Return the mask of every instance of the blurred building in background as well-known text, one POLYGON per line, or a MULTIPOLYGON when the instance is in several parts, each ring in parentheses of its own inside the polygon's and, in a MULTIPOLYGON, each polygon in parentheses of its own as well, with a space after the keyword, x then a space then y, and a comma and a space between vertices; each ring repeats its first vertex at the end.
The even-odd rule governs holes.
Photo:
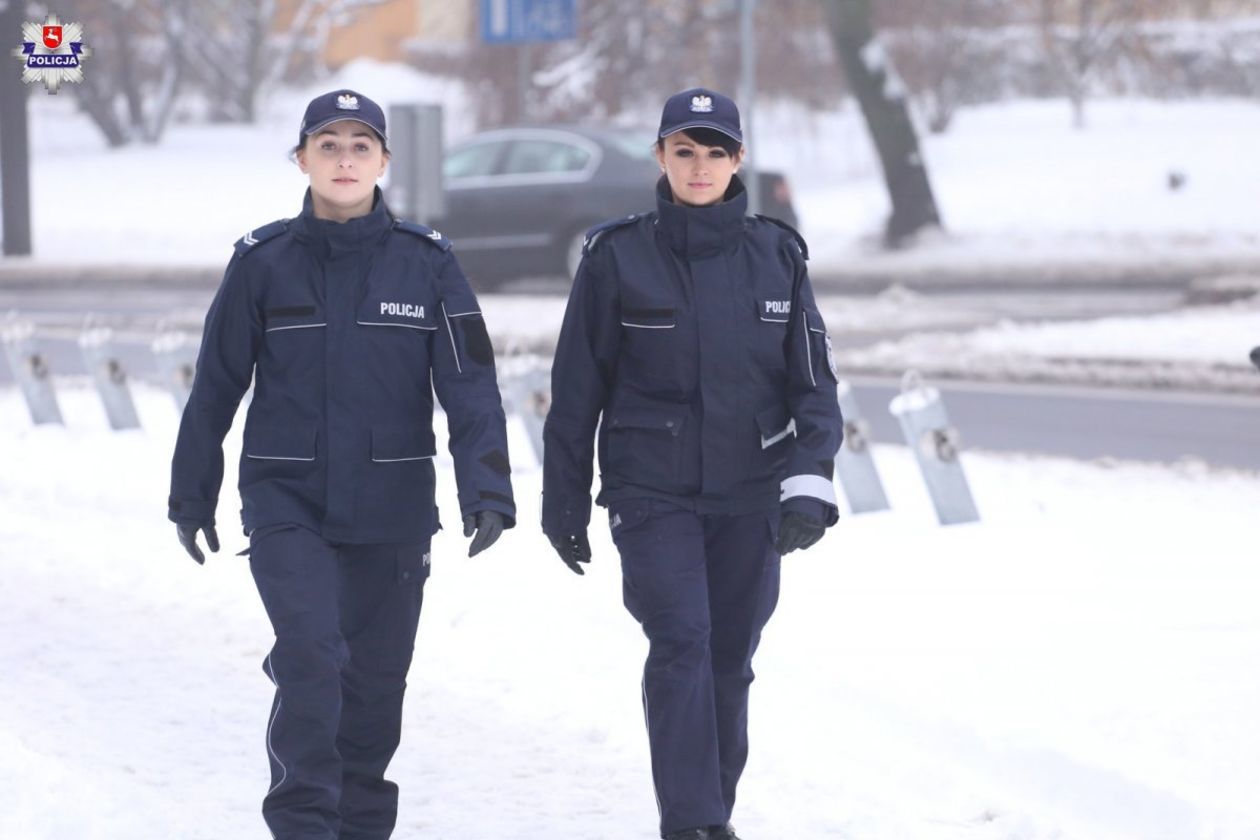
MULTIPOLYGON (((430 49, 447 50, 467 42, 476 28, 477 4, 472 0, 388 0, 363 7, 359 12, 340 23, 332 23, 322 60, 332 70, 353 60, 366 57, 382 61, 405 61, 418 50, 430 49)), ((291 9, 289 22, 304 0, 288 0, 284 5, 291 9)), ((282 17, 277 17, 277 30, 283 32, 286 22, 282 17)))

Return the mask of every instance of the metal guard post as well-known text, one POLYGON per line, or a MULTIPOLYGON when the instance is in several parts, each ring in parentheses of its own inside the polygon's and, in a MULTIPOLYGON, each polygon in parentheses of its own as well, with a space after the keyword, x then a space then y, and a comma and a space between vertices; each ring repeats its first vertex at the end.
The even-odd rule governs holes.
POLYGON ((0 329, 0 341, 3 345, 12 373, 22 392, 33 422, 37 425, 48 424, 64 424, 52 383, 51 372, 45 356, 39 349, 33 325, 12 315, 0 329))
POLYGON ((837 388, 837 395, 844 424, 844 439, 836 458, 836 474, 851 510, 855 514, 887 510, 890 506, 869 447, 869 425, 862 418, 851 385, 846 381, 840 381, 837 388))
POLYGON ((908 446, 914 453, 941 524, 947 525, 978 521, 979 515, 960 461, 960 434, 950 423, 939 390, 924 385, 918 371, 908 371, 903 377, 901 394, 890 403, 889 410, 898 420, 908 446))
POLYGON ((110 425, 113 430, 137 429, 141 426, 127 383, 126 373, 113 345, 113 332, 107 327, 86 328, 78 340, 84 366, 92 377, 104 407, 110 425))

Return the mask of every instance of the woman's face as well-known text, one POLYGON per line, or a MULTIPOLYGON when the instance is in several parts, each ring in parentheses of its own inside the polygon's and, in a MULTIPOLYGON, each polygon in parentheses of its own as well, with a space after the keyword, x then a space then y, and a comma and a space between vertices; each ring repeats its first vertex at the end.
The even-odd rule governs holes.
POLYGON ((719 146, 705 146, 698 143, 681 131, 664 138, 663 147, 656 146, 656 156, 666 176, 675 200, 681 203, 694 206, 707 206, 721 201, 743 158, 743 148, 734 157, 719 146))
POLYGON ((343 221, 367 214, 371 210, 376 182, 385 172, 389 160, 379 137, 363 123, 353 120, 338 120, 308 138, 296 155, 300 170, 309 176, 314 211, 317 218, 343 221))

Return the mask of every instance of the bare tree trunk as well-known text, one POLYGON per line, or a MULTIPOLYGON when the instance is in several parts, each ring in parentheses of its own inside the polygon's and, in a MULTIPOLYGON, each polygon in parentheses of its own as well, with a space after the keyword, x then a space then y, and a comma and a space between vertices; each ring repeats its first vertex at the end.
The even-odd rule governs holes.
POLYGON ((265 80, 267 63, 265 57, 270 29, 275 16, 275 0, 263 0, 252 5, 247 13, 245 26, 246 52, 244 65, 246 83, 239 92, 238 101, 243 121, 251 124, 255 122, 257 115, 257 87, 265 80))
POLYGON ((189 29, 184 0, 170 0, 166 7, 166 12, 161 21, 166 48, 167 59, 162 66, 162 76, 146 121, 144 141, 156 144, 162 137, 174 107, 184 74, 186 64, 182 48, 189 29))
POLYGON ((884 239, 887 247, 898 247, 923 228, 941 226, 941 220, 919 148, 918 139, 908 111, 905 92, 887 55, 875 38, 871 15, 871 0, 823 0, 833 42, 850 86, 858 100, 880 158, 892 205, 892 213, 886 225, 884 239))
POLYGON ((127 144, 129 138, 113 105, 113 97, 103 73, 85 73, 83 82, 73 87, 76 100, 81 110, 86 113, 104 137, 109 147, 116 148, 127 144))
POLYGON ((128 133, 133 136, 139 135, 143 132, 144 116, 143 95, 140 88, 140 74, 136 71, 134 58, 135 50, 133 38, 136 28, 133 14, 129 4, 109 4, 111 27, 115 36, 118 52, 118 78, 120 91, 126 106, 129 129, 128 133))

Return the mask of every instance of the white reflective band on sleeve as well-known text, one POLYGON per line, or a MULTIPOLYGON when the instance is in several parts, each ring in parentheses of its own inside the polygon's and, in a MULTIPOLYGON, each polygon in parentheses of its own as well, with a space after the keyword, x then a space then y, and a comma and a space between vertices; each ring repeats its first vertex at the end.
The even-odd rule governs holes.
POLYGON ((812 353, 810 347, 810 339, 807 314, 802 311, 802 320, 804 329, 802 334, 805 344, 807 359, 807 366, 811 381, 811 386, 816 388, 817 384, 812 367, 812 353))
POLYGON ((790 498, 805 496, 821 500, 832 506, 837 506, 834 487, 830 479, 815 475, 798 475, 787 478, 781 484, 781 502, 790 498))
POLYGON ((453 329, 450 322, 450 317, 447 313, 444 302, 441 305, 441 306, 448 330, 448 334, 451 340, 452 348, 458 373, 462 373, 462 366, 459 360, 459 354, 456 345, 453 333, 453 329))
POLYGON ((790 435, 795 435, 796 431, 796 426, 795 421, 793 418, 786 427, 780 432, 769 438, 761 437, 761 446, 763 450, 768 448, 781 441, 790 435))

